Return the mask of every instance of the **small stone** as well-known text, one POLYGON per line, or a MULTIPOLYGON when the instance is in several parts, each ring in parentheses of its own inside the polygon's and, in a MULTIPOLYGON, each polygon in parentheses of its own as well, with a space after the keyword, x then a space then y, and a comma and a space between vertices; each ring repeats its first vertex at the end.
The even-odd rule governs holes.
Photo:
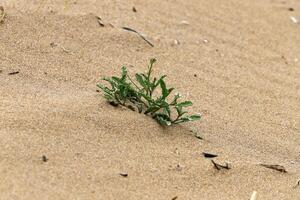
POLYGON ((181 43, 179 41, 175 39, 175 41, 174 39, 171 45, 173 45, 171 46, 178 45, 181 43))
POLYGON ((298 23, 299 22, 297 18, 293 16, 290 16, 290 20, 291 19, 293 23, 298 23))
POLYGON ((180 24, 185 25, 189 25, 189 22, 184 20, 183 19, 180 23, 180 24))

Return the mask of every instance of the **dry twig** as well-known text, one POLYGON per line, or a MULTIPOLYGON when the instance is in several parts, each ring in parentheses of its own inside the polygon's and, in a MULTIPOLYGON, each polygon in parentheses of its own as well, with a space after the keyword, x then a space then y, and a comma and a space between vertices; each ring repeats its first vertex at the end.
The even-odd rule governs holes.
POLYGON ((274 165, 264 164, 260 164, 261 166, 271 169, 275 170, 280 172, 287 173, 286 169, 282 166, 280 165, 274 165))
POLYGON ((127 27, 123 27, 121 28, 127 31, 130 31, 135 33, 139 36, 145 41, 152 47, 154 47, 154 45, 149 41, 140 33, 133 29, 127 27))

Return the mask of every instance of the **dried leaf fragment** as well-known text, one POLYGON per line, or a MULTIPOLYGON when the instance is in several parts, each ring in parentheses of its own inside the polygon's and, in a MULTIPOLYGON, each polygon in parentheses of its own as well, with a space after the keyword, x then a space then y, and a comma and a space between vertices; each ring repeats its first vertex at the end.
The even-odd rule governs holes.
POLYGON ((101 17, 97 16, 96 17, 97 21, 100 26, 102 27, 106 26, 105 25, 102 21, 101 17))
POLYGON ((211 160, 212 164, 214 165, 215 169, 219 170, 223 169, 227 169, 227 170, 231 169, 228 163, 225 162, 225 165, 222 165, 217 163, 213 160, 211 160))
POLYGON ((143 36, 144 35, 131 28, 127 27, 123 27, 121 28, 127 31, 129 31, 135 33, 147 43, 152 47, 154 47, 154 45, 148 40, 143 36))
POLYGON ((203 156, 206 158, 213 158, 219 156, 216 154, 206 152, 202 152, 203 156))
POLYGON ((4 21, 5 15, 5 11, 3 6, 0 6, 0 23, 3 23, 4 21))
POLYGON ((120 173, 119 175, 123 177, 128 177, 128 174, 126 173, 120 173))

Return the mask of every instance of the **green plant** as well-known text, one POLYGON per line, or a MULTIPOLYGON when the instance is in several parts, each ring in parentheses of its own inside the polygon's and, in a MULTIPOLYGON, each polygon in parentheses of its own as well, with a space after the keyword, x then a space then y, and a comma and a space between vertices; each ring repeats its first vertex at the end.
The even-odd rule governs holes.
POLYGON ((152 77, 153 66, 157 59, 151 59, 150 62, 147 73, 139 73, 135 74, 136 82, 132 80, 127 71, 126 67, 122 67, 122 72, 121 77, 112 76, 111 78, 106 77, 102 79, 106 81, 110 84, 110 87, 100 84, 96 85, 103 91, 105 97, 110 104, 116 106, 120 105, 125 106, 133 110, 137 109, 139 113, 143 113, 152 116, 156 121, 162 125, 166 125, 177 124, 185 122, 192 121, 200 119, 200 115, 187 115, 187 111, 182 110, 185 108, 192 105, 192 101, 188 101, 178 102, 178 101, 181 96, 177 94, 168 102, 169 97, 174 88, 167 88, 165 81, 166 75, 161 76, 160 78, 152 77), (160 89, 159 95, 155 95, 154 93, 157 88, 161 88, 160 89), (171 111, 176 111, 176 114, 173 114, 174 112, 171 111))

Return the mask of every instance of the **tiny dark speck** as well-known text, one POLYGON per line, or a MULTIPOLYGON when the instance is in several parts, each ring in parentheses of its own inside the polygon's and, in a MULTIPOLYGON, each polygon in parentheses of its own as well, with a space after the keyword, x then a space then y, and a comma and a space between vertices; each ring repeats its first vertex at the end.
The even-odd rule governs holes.
POLYGON ((45 162, 49 161, 48 160, 48 159, 44 154, 42 157, 42 161, 45 162))

